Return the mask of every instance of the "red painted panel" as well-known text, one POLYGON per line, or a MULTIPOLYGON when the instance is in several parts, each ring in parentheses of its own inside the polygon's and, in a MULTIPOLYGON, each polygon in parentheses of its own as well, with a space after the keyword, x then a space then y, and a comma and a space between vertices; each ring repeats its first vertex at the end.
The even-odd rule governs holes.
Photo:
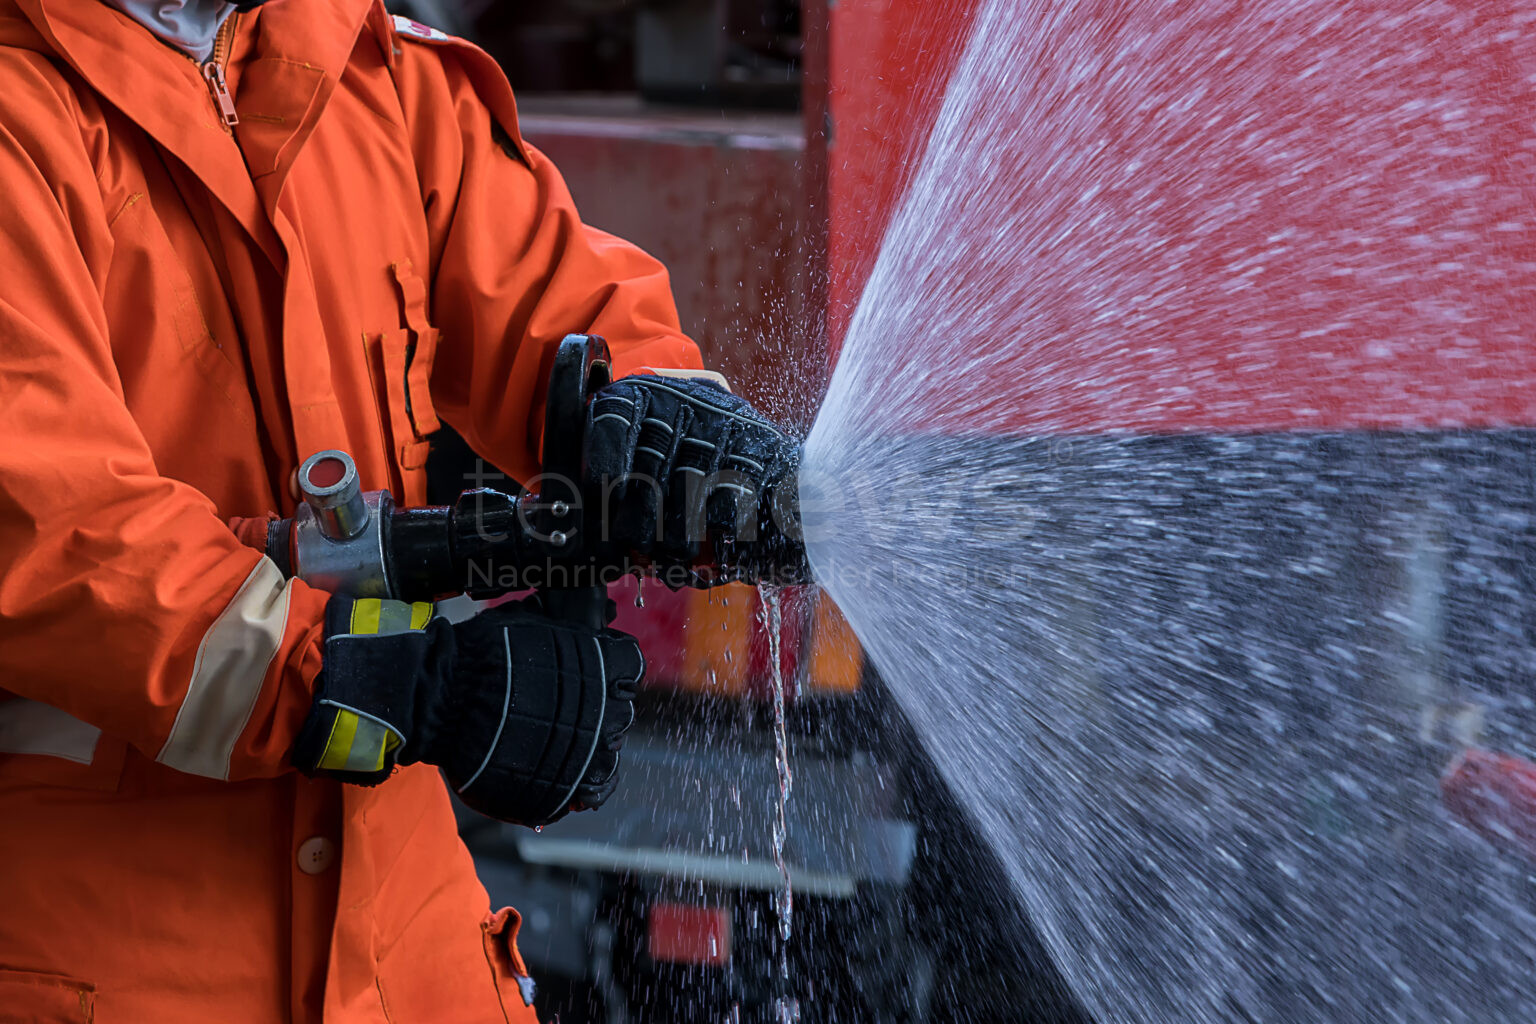
MULTIPOLYGON (((955 166, 952 175, 984 174, 1031 230, 1072 226, 1078 233, 1070 246, 1047 247, 1030 265, 1028 361, 992 338, 968 338, 963 326, 921 350, 891 350, 892 360, 934 359, 975 344, 1002 356, 971 379, 996 405, 924 421, 929 429, 959 430, 997 413, 990 428, 1027 431, 1223 431, 1536 425, 1536 219, 1531 216, 1536 190, 1536 3, 1402 5, 1381 0, 1320 0, 1275 6, 1207 2, 1133 5, 1085 0, 1076 4, 1013 4, 1010 21, 1030 24, 1006 73, 1029 76, 1026 97, 973 112, 978 131, 1013 133, 988 166, 955 166), (1041 157, 1092 153, 1096 167, 1065 186, 1051 181, 1041 157), (1096 221, 1070 207, 1088 203, 1096 221)), ((833 9, 830 291, 838 330, 863 287, 891 206, 918 163, 939 93, 960 49, 963 6, 850 0, 833 9)), ((985 299, 989 276, 1023 272, 978 263, 954 288, 985 299)), ((949 243, 964 248, 970 242, 958 217, 949 243)))
POLYGON ((591 100, 534 97, 522 104, 522 129, 529 140, 557 163, 586 222, 634 242, 658 257, 669 270, 684 329, 701 343, 708 365, 727 374, 735 388, 778 417, 802 419, 815 403, 814 385, 821 380, 826 358, 814 349, 820 312, 806 307, 812 254, 805 240, 808 212, 802 180, 803 126, 796 114, 691 112, 657 108, 615 98, 591 100))
POLYGON ((884 229, 918 163, 953 66, 966 42, 977 0, 932 3, 919 0, 846 0, 830 5, 828 185, 828 330, 834 345, 841 338, 874 261, 884 229))

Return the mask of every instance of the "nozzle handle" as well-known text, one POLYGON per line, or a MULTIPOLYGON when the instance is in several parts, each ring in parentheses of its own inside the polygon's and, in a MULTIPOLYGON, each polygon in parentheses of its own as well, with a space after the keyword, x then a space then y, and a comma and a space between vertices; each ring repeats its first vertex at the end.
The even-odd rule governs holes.
POLYGON ((539 592, 546 612, 551 616, 577 624, 596 631, 605 628, 609 622, 608 610, 609 602, 606 586, 568 588, 545 588, 539 592))
MULTIPOLYGON (((542 452, 543 478, 536 503, 551 519, 550 538, 561 538, 559 546, 575 554, 589 539, 591 515, 582 499, 581 488, 587 408, 593 394, 612 381, 611 357, 606 341, 599 336, 572 334, 565 337, 556 352, 547 389, 542 452)), ((596 585, 587 587, 545 588, 540 591, 545 608, 551 614, 598 630, 607 625, 607 586, 596 585)))

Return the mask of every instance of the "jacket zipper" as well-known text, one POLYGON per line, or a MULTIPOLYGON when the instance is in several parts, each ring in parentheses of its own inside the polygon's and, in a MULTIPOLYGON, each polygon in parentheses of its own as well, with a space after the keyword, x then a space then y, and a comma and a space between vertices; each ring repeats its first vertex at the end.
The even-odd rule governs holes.
POLYGON ((210 93, 221 121, 226 130, 231 132, 240 121, 233 98, 228 89, 225 77, 224 66, 232 40, 236 22, 240 16, 239 12, 233 12, 226 19, 216 36, 209 60, 201 64, 201 73, 210 93))

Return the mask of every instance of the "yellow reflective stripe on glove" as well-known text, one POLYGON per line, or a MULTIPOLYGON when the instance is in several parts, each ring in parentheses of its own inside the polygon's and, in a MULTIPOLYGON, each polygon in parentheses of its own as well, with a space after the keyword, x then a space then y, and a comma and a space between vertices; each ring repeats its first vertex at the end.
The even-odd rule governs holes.
POLYGON ((365 598, 353 601, 350 619, 349 632, 357 635, 388 635, 424 629, 433 614, 433 604, 425 602, 409 603, 387 599, 365 598))
POLYGON ((403 738, 382 723, 348 708, 337 707, 335 721, 318 765, 323 770, 366 772, 378 772, 384 769, 387 755, 402 746, 403 738))

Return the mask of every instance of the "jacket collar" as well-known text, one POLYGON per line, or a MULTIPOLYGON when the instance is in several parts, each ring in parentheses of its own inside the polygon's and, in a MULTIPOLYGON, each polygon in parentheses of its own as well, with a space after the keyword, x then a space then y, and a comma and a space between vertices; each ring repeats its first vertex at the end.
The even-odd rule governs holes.
MULTIPOLYGON (((383 17, 382 0, 274 0, 260 8, 254 49, 242 72, 237 101, 239 147, 222 126, 197 62, 160 41, 121 12, 96 0, 0 0, 0 25, 6 8, 14 5, 34 29, 39 41, 67 64, 107 102, 143 128, 162 147, 185 164, 273 256, 271 224, 287 173, 315 126, 348 63, 366 19, 383 17)), ((13 28, 0 38, 26 46, 24 33, 13 28)))

